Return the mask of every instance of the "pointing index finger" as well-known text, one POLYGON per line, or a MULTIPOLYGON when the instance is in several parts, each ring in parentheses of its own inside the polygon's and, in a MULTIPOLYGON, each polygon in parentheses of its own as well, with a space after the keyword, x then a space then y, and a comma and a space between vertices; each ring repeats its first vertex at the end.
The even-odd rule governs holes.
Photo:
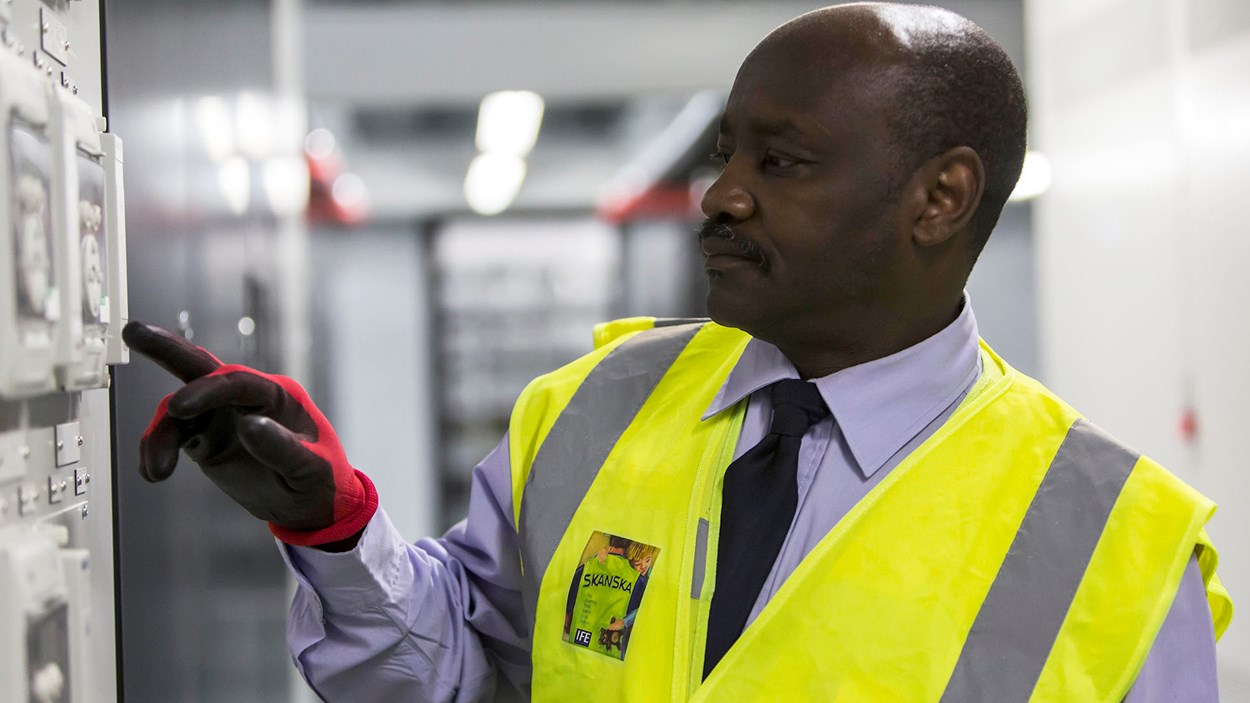
POLYGON ((186 383, 213 372, 222 365, 212 354, 192 344, 180 336, 160 327, 131 320, 123 329, 122 334, 123 339, 128 346, 151 359, 167 371, 186 383))

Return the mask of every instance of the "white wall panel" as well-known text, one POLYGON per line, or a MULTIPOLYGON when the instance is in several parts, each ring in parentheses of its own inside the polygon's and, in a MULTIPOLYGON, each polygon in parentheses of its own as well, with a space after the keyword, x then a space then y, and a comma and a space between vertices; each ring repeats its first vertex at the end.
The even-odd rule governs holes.
MULTIPOLYGON (((1221 503, 1220 513, 1211 527, 1212 535, 1223 545, 1222 572, 1234 596, 1250 597, 1250 489, 1245 444, 1250 413, 1250 318, 1245 310, 1250 301, 1250 278, 1247 274, 1250 246, 1246 223, 1247 185, 1250 181, 1250 87, 1243 72, 1250 63, 1250 31, 1233 42, 1194 57, 1186 72, 1190 100, 1185 141, 1189 164, 1181 247, 1192 251, 1192 306, 1188 308, 1191 354, 1195 368, 1197 409, 1200 426, 1196 453, 1199 487, 1221 503)), ((1235 674, 1250 682, 1250 622, 1243 609, 1241 622, 1236 622, 1222 645, 1235 674)), ((1232 701, 1250 699, 1250 686, 1241 698, 1229 696, 1232 701)))
MULTIPOLYGON (((1221 504, 1209 529, 1221 551, 1220 573, 1236 601, 1250 592, 1250 480, 1244 468, 1246 426, 1250 418, 1250 319, 1243 310, 1250 299, 1250 242, 1245 226, 1246 183, 1250 181, 1250 85, 1243 70, 1250 64, 1250 12, 1243 0, 1101 0, 1086 7, 1038 0, 1026 4, 1034 146, 1051 156, 1055 185, 1035 206, 1043 366, 1050 385, 1079 409, 1125 441, 1159 460, 1221 504), (1197 432, 1187 438, 1179 428, 1185 409, 1193 410, 1197 432)), ((1219 643, 1223 696, 1229 700, 1250 700, 1250 625, 1243 613, 1219 643)))
POLYGON ((1056 183, 1036 209, 1043 366, 1049 384, 1076 407, 1128 443, 1141 448, 1178 471, 1186 471, 1187 460, 1176 429, 1180 406, 1183 358, 1177 305, 1180 274, 1176 255, 1178 157, 1172 138, 1171 89, 1165 80, 1152 76, 1138 79, 1066 109, 1050 122, 1055 137, 1039 136, 1036 146, 1052 157, 1056 183))

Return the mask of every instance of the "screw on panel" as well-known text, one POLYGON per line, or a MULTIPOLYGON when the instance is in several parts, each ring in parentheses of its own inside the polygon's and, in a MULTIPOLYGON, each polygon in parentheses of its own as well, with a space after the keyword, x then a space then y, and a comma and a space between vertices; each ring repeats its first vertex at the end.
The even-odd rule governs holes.
POLYGON ((26 515, 35 509, 40 497, 40 491, 37 486, 30 485, 18 486, 18 512, 20 516, 26 515))
POLYGON ((91 481, 91 476, 90 474, 86 474, 85 479, 85 483, 89 484, 91 481))
POLYGON ((84 440, 82 436, 76 436, 76 441, 79 446, 81 446, 84 444, 84 440))
POLYGON ((59 451, 64 449, 64 442, 62 441, 57 441, 56 444, 56 449, 59 451))
POLYGON ((30 447, 25 445, 19 448, 19 452, 20 456, 24 459, 29 458, 31 451, 30 447))
POLYGON ((87 518, 89 513, 88 509, 88 505, 84 502, 81 509, 81 516, 83 519, 87 518))

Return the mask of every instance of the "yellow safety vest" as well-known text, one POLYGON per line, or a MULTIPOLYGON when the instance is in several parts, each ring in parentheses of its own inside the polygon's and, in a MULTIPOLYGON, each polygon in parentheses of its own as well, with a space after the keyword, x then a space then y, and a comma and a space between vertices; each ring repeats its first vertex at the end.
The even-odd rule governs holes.
POLYGON ((509 432, 513 496, 524 574, 523 597, 532 623, 532 694, 534 701, 905 701, 1120 701, 1129 690, 1167 613, 1190 555, 1197 551, 1218 638, 1232 617, 1231 601, 1215 574, 1217 555, 1203 529, 1216 506, 1154 462, 1124 448, 1035 381, 1015 371, 982 343, 983 376, 948 421, 855 506, 811 551, 705 681, 700 681, 709 607, 715 583, 721 480, 734 451, 747 401, 706 420, 701 419, 750 337, 710 322, 654 326, 654 318, 634 318, 599 326, 596 351, 530 384, 517 402, 509 432), (595 535, 617 535, 657 549, 623 661, 568 642, 563 629, 572 578, 595 535))

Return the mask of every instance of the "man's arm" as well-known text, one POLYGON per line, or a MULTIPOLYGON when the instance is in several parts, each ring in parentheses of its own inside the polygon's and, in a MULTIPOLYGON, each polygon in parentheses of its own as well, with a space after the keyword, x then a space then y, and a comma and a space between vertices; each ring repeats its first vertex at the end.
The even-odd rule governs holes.
POLYGON ((1152 646, 1150 653, 1124 703, 1159 703, 1181 701, 1188 703, 1219 703, 1216 667, 1215 641, 1211 613, 1207 602, 1206 591, 1196 557, 1191 557, 1170 610, 1152 646))
POLYGON ((440 539, 425 539, 407 545, 382 511, 370 522, 356 548, 343 554, 283 545, 283 553, 299 584, 288 623, 288 643, 297 667, 324 700, 358 703, 402 701, 477 701, 489 696, 498 670, 515 687, 528 691, 530 673, 528 628, 521 603, 519 554, 511 507, 511 481, 506 437, 473 472, 468 517, 440 539))
POLYGON ((523 690, 528 691, 528 633, 521 604, 519 554, 512 517, 511 482, 506 439, 474 472, 469 517, 439 540, 428 539, 408 546, 378 508, 378 497, 371 481, 349 463, 333 428, 298 382, 242 366, 228 364, 170 331, 132 321, 122 330, 126 344, 155 361, 186 385, 162 399, 140 443, 140 473, 151 482, 164 481, 174 472, 180 451, 185 452, 220 489, 255 516, 268 522, 301 586, 292 607, 288 638, 299 669, 325 699, 340 701, 449 701, 481 699, 493 688, 496 668, 523 690))

